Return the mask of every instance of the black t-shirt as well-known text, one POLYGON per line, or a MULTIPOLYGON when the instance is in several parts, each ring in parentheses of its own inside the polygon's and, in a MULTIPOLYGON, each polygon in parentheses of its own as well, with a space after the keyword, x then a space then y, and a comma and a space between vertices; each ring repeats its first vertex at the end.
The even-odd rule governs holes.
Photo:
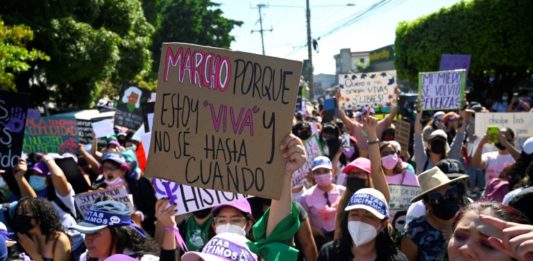
MULTIPOLYGON (((348 261, 352 261, 354 257, 350 249, 341 249, 337 246, 339 244, 337 240, 326 243, 323 247, 322 247, 320 251, 316 260, 319 261, 340 261, 344 260, 348 261)), ((399 250, 397 250, 397 253, 388 259, 381 259, 377 258, 376 261, 408 261, 407 257, 399 250)))

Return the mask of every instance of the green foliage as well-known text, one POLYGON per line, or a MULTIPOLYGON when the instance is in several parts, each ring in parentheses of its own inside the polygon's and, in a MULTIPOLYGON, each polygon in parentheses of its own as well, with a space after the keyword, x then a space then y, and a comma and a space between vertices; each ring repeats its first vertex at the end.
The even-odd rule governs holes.
POLYGON ((459 54, 471 54, 472 58, 469 77, 477 86, 481 92, 486 85, 486 78, 489 73, 496 76, 496 86, 490 95, 495 96, 500 94, 527 75, 528 71, 533 68, 533 34, 529 31, 533 23, 533 16, 531 12, 533 8, 533 1, 527 0, 475 0, 459 3, 451 7, 411 22, 402 22, 396 27, 395 62, 399 77, 415 82, 419 71, 435 71, 439 69, 440 58, 442 53, 459 54))
POLYGON ((8 26, 4 25, 4 21, 0 19, 0 89, 15 91, 16 88, 14 80, 15 74, 21 72, 29 70, 30 66, 28 62, 39 60, 49 61, 50 57, 38 50, 34 49, 29 50, 25 47, 27 42, 31 41, 33 38, 33 32, 29 27, 22 25, 8 26))
POLYGON ((231 30, 236 26, 240 26, 242 22, 229 19, 223 17, 223 12, 218 8, 219 4, 213 3, 209 0, 172 0, 162 9, 162 19, 161 24, 154 37, 154 42, 152 47, 154 66, 154 76, 156 76, 159 65, 160 57, 160 49, 163 42, 184 42, 224 48, 228 48, 234 39, 230 34, 231 30))
POLYGON ((18 89, 37 94, 35 97, 38 104, 48 100, 55 101, 60 108, 72 107, 77 108, 88 107, 96 95, 102 91, 98 87, 100 82, 105 82, 117 90, 125 84, 132 83, 137 76, 144 76, 150 73, 152 61, 149 48, 154 29, 146 20, 139 0, 44 0, 40 1, 20 0, 4 0, 0 7, 0 15, 9 23, 23 22, 34 30, 36 36, 31 46, 45 51, 51 56, 51 63, 34 63, 28 73, 17 77, 18 89), (28 79, 34 79, 32 85, 28 79))

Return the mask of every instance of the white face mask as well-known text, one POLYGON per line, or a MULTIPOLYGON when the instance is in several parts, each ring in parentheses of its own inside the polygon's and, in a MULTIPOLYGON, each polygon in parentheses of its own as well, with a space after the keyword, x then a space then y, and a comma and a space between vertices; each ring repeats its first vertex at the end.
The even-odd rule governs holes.
POLYGON ((239 226, 228 223, 225 224, 216 226, 215 232, 218 236, 218 234, 227 232, 228 233, 233 233, 238 234, 242 236, 246 236, 246 232, 245 229, 246 225, 243 227, 239 227, 239 226))
POLYGON ((377 229, 373 226, 369 224, 359 221, 349 221, 348 224, 348 230, 353 241, 356 246, 360 246, 365 244, 369 242, 374 239, 377 235, 377 229))
POLYGON ((106 183, 109 188, 115 188, 121 186, 124 182, 125 181, 121 178, 115 178, 114 180, 110 181, 108 179, 104 179, 105 185, 106 183))

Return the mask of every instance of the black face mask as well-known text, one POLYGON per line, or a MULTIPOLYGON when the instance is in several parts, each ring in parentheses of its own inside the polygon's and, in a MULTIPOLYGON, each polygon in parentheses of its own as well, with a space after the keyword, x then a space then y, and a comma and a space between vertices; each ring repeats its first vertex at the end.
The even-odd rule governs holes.
POLYGON ((448 220, 452 219, 459 210, 460 208, 460 204, 458 200, 454 199, 445 199, 440 201, 440 202, 436 204, 432 204, 432 211, 435 216, 439 218, 444 220, 448 220))
POLYGON ((31 220, 34 218, 24 215, 22 215, 16 214, 13 220, 13 226, 15 231, 18 232, 25 234, 27 234, 29 230, 30 230, 34 227, 31 222, 31 220))
POLYGON ((209 208, 207 209, 200 210, 193 212, 193 214, 194 216, 200 219, 202 219, 206 217, 211 213, 211 209, 209 208))
POLYGON ((442 140, 434 140, 430 142, 431 150, 431 152, 439 154, 441 154, 445 152, 445 148, 446 142, 442 140))
POLYGON ((500 150, 503 150, 507 148, 505 147, 500 143, 498 142, 496 144, 495 142, 495 146, 500 150))
POLYGON ((349 177, 347 178, 346 187, 347 189, 354 192, 362 188, 366 188, 367 186, 367 179, 364 179, 356 177, 349 177))
POLYGON ((311 132, 308 130, 302 130, 298 132, 298 137, 303 140, 306 140, 311 137, 311 132))

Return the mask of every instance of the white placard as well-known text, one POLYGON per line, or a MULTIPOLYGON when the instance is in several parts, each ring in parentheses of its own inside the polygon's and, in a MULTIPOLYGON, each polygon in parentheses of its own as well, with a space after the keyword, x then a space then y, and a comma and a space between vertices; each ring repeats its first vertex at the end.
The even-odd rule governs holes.
POLYGON ((390 71, 374 72, 367 73, 339 74, 339 83, 341 86, 341 99, 338 104, 344 109, 348 109, 357 110, 363 107, 369 106, 374 107, 389 107, 396 103, 396 99, 394 91, 397 84, 396 81, 396 73, 395 69, 390 71))
POLYGON ((112 189, 101 190, 97 190, 90 192, 81 193, 74 196, 75 202, 82 216, 89 210, 91 206, 95 204, 96 201, 104 195, 113 198, 113 200, 123 203, 128 206, 128 207, 132 213, 136 211, 133 203, 132 195, 128 193, 128 190, 123 186, 118 188, 112 189))
POLYGON ((291 182, 293 187, 297 187, 303 184, 305 177, 311 169, 312 163, 315 158, 323 155, 322 151, 318 142, 318 138, 316 134, 314 134, 306 141, 304 145, 306 150, 307 159, 303 166, 293 173, 291 182))
POLYGON ((97 138, 105 137, 116 134, 115 133, 113 127, 113 120, 111 119, 108 119, 100 121, 91 123, 94 132, 97 138))
POLYGON ((220 205, 229 202, 248 197, 241 194, 230 192, 226 192, 217 190, 207 189, 185 185, 181 185, 177 183, 163 179, 153 178, 152 180, 156 192, 156 196, 158 199, 163 198, 167 198, 172 203, 176 203, 178 207, 178 215, 184 214, 220 205))
POLYGON ((482 137, 486 134, 488 126, 497 126, 501 128, 510 128, 514 131, 515 135, 515 146, 520 149, 521 149, 524 141, 528 138, 533 136, 533 113, 524 112, 512 113, 507 113, 476 113, 475 118, 475 133, 478 137, 482 137))

